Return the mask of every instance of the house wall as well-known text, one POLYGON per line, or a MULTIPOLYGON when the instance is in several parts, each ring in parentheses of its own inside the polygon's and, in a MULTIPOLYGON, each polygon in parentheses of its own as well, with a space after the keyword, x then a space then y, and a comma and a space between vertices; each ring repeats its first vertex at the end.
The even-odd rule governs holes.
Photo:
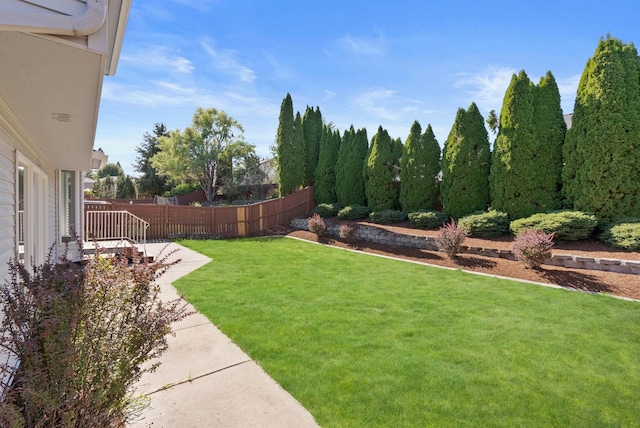
POLYGON ((16 244, 15 237, 16 228, 15 207, 15 191, 16 187, 15 178, 15 166, 14 153, 7 141, 9 140, 7 135, 0 130, 0 280, 4 281, 7 277, 8 272, 7 261, 15 255, 15 248, 16 244))

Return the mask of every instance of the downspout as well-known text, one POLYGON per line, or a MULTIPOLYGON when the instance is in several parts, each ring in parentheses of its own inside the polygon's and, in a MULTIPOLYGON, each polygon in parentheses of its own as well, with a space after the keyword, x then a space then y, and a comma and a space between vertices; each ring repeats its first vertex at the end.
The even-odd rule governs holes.
POLYGON ((4 30, 25 32, 30 33, 59 35, 78 36, 86 36, 97 32, 103 25, 106 19, 107 13, 107 0, 87 0, 86 8, 82 14, 76 16, 62 15, 38 15, 0 10, 0 27, 4 30))

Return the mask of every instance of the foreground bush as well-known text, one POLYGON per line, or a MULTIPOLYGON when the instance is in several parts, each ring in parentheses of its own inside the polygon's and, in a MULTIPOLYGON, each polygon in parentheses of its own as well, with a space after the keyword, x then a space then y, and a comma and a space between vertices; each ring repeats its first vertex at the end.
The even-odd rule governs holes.
POLYGON ((629 219, 623 219, 611 224, 607 225, 602 233, 598 237, 600 240, 613 247, 631 251, 640 251, 640 219, 631 218, 629 219))
POLYGON ((330 204, 324 203, 316 206, 311 212, 313 214, 317 214, 322 217, 325 218, 335 217, 338 213, 341 208, 342 210, 342 205, 335 203, 330 204))
MULTIPOLYGON (((178 299, 163 303, 159 297, 160 288, 153 283, 172 263, 167 263, 167 256, 154 263, 137 263, 130 267, 123 262, 95 256, 84 266, 62 259, 56 264, 50 252, 47 261, 41 266, 28 267, 14 260, 10 265, 10 277, 0 288, 0 303, 4 308, 4 318, 0 325, 0 346, 20 360, 20 367, 15 374, 14 387, 2 383, 4 399, 0 404, 0 427, 119 427, 141 410, 145 401, 133 394, 133 385, 145 372, 154 370, 159 364, 142 365, 167 350, 167 334, 171 333, 170 325, 188 315, 184 301, 178 299)), ((0 367, 4 376, 11 373, 13 369, 4 359, 0 367)))
POLYGON ((312 217, 308 218, 308 229, 319 237, 321 237, 326 231, 326 225, 324 221, 320 215, 316 213, 312 217))
POLYGON ((453 219, 451 222, 440 228, 435 239, 437 245, 440 250, 446 253, 449 258, 454 259, 457 255, 463 242, 466 238, 466 234, 464 230, 458 227, 453 219))
POLYGON ((554 232, 549 234, 541 231, 529 229, 526 229, 516 237, 512 244, 512 250, 517 259, 525 264, 528 268, 538 269, 545 259, 551 257, 551 249, 553 245, 554 232))
POLYGON ((439 227, 443 225, 448 219, 447 215, 439 211, 417 211, 417 212, 408 213, 408 217, 413 227, 417 228, 426 229, 434 229, 439 227))
POLYGON ((369 208, 365 206, 357 205, 351 205, 342 209, 338 212, 337 217, 342 220, 360 220, 368 217, 370 212, 369 208))
POLYGON ((407 219, 407 215, 401 211, 391 210, 382 210, 380 211, 372 212, 369 217, 372 222, 378 224, 389 224, 398 223, 403 221, 407 219))
POLYGON ((555 212, 535 214, 529 217, 516 220, 511 222, 510 229, 517 236, 526 229, 533 229, 543 231, 547 233, 555 232, 555 239, 559 241, 576 241, 589 238, 597 225, 597 220, 594 214, 578 211, 555 211, 555 212))
POLYGON ((509 219, 506 213, 500 211, 492 210, 490 211, 476 214, 472 214, 464 217, 459 220, 458 225, 460 227, 466 232, 468 236, 485 238, 490 237, 496 237, 504 235, 509 232, 509 219))

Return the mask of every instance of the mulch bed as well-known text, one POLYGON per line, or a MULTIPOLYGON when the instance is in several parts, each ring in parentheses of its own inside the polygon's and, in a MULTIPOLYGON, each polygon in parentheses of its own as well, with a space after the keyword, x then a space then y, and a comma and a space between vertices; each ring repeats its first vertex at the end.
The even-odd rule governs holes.
MULTIPOLYGON (((492 258, 478 255, 460 254, 456 260, 450 260, 444 253, 403 247, 393 247, 362 241, 350 243, 330 237, 322 237, 319 241, 316 235, 308 231, 298 230, 288 227, 281 227, 272 234, 286 235, 331 246, 353 249, 369 253, 399 258, 413 261, 518 279, 557 285, 574 289, 597 293, 605 293, 640 300, 640 275, 636 275, 592 270, 566 268, 546 265, 537 270, 527 268, 520 262, 499 258, 492 258)), ((611 248, 596 240, 587 240, 575 243, 560 244, 554 247, 553 252, 559 254, 568 254, 588 257, 630 260, 640 261, 640 252, 627 252, 611 248)), ((494 239, 467 238, 465 245, 488 248, 509 249, 513 237, 505 236, 494 239)), ((410 228, 407 223, 390 226, 375 225, 395 232, 416 235, 433 236, 438 232, 431 230, 422 230, 410 228)))

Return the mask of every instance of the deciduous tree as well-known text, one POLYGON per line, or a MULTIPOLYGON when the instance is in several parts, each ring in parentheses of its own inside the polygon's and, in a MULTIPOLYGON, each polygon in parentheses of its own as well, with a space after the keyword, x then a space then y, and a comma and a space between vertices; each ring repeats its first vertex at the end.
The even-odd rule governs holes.
POLYGON ((186 128, 182 131, 171 131, 169 136, 160 138, 159 143, 160 150, 152 159, 152 166, 175 183, 190 182, 196 182, 205 193, 207 201, 212 202, 217 192, 217 182, 221 164, 226 159, 233 159, 233 162, 240 162, 245 157, 255 153, 254 146, 244 142, 243 128, 238 122, 223 111, 214 108, 204 109, 199 107, 193 117, 191 126, 186 128))

